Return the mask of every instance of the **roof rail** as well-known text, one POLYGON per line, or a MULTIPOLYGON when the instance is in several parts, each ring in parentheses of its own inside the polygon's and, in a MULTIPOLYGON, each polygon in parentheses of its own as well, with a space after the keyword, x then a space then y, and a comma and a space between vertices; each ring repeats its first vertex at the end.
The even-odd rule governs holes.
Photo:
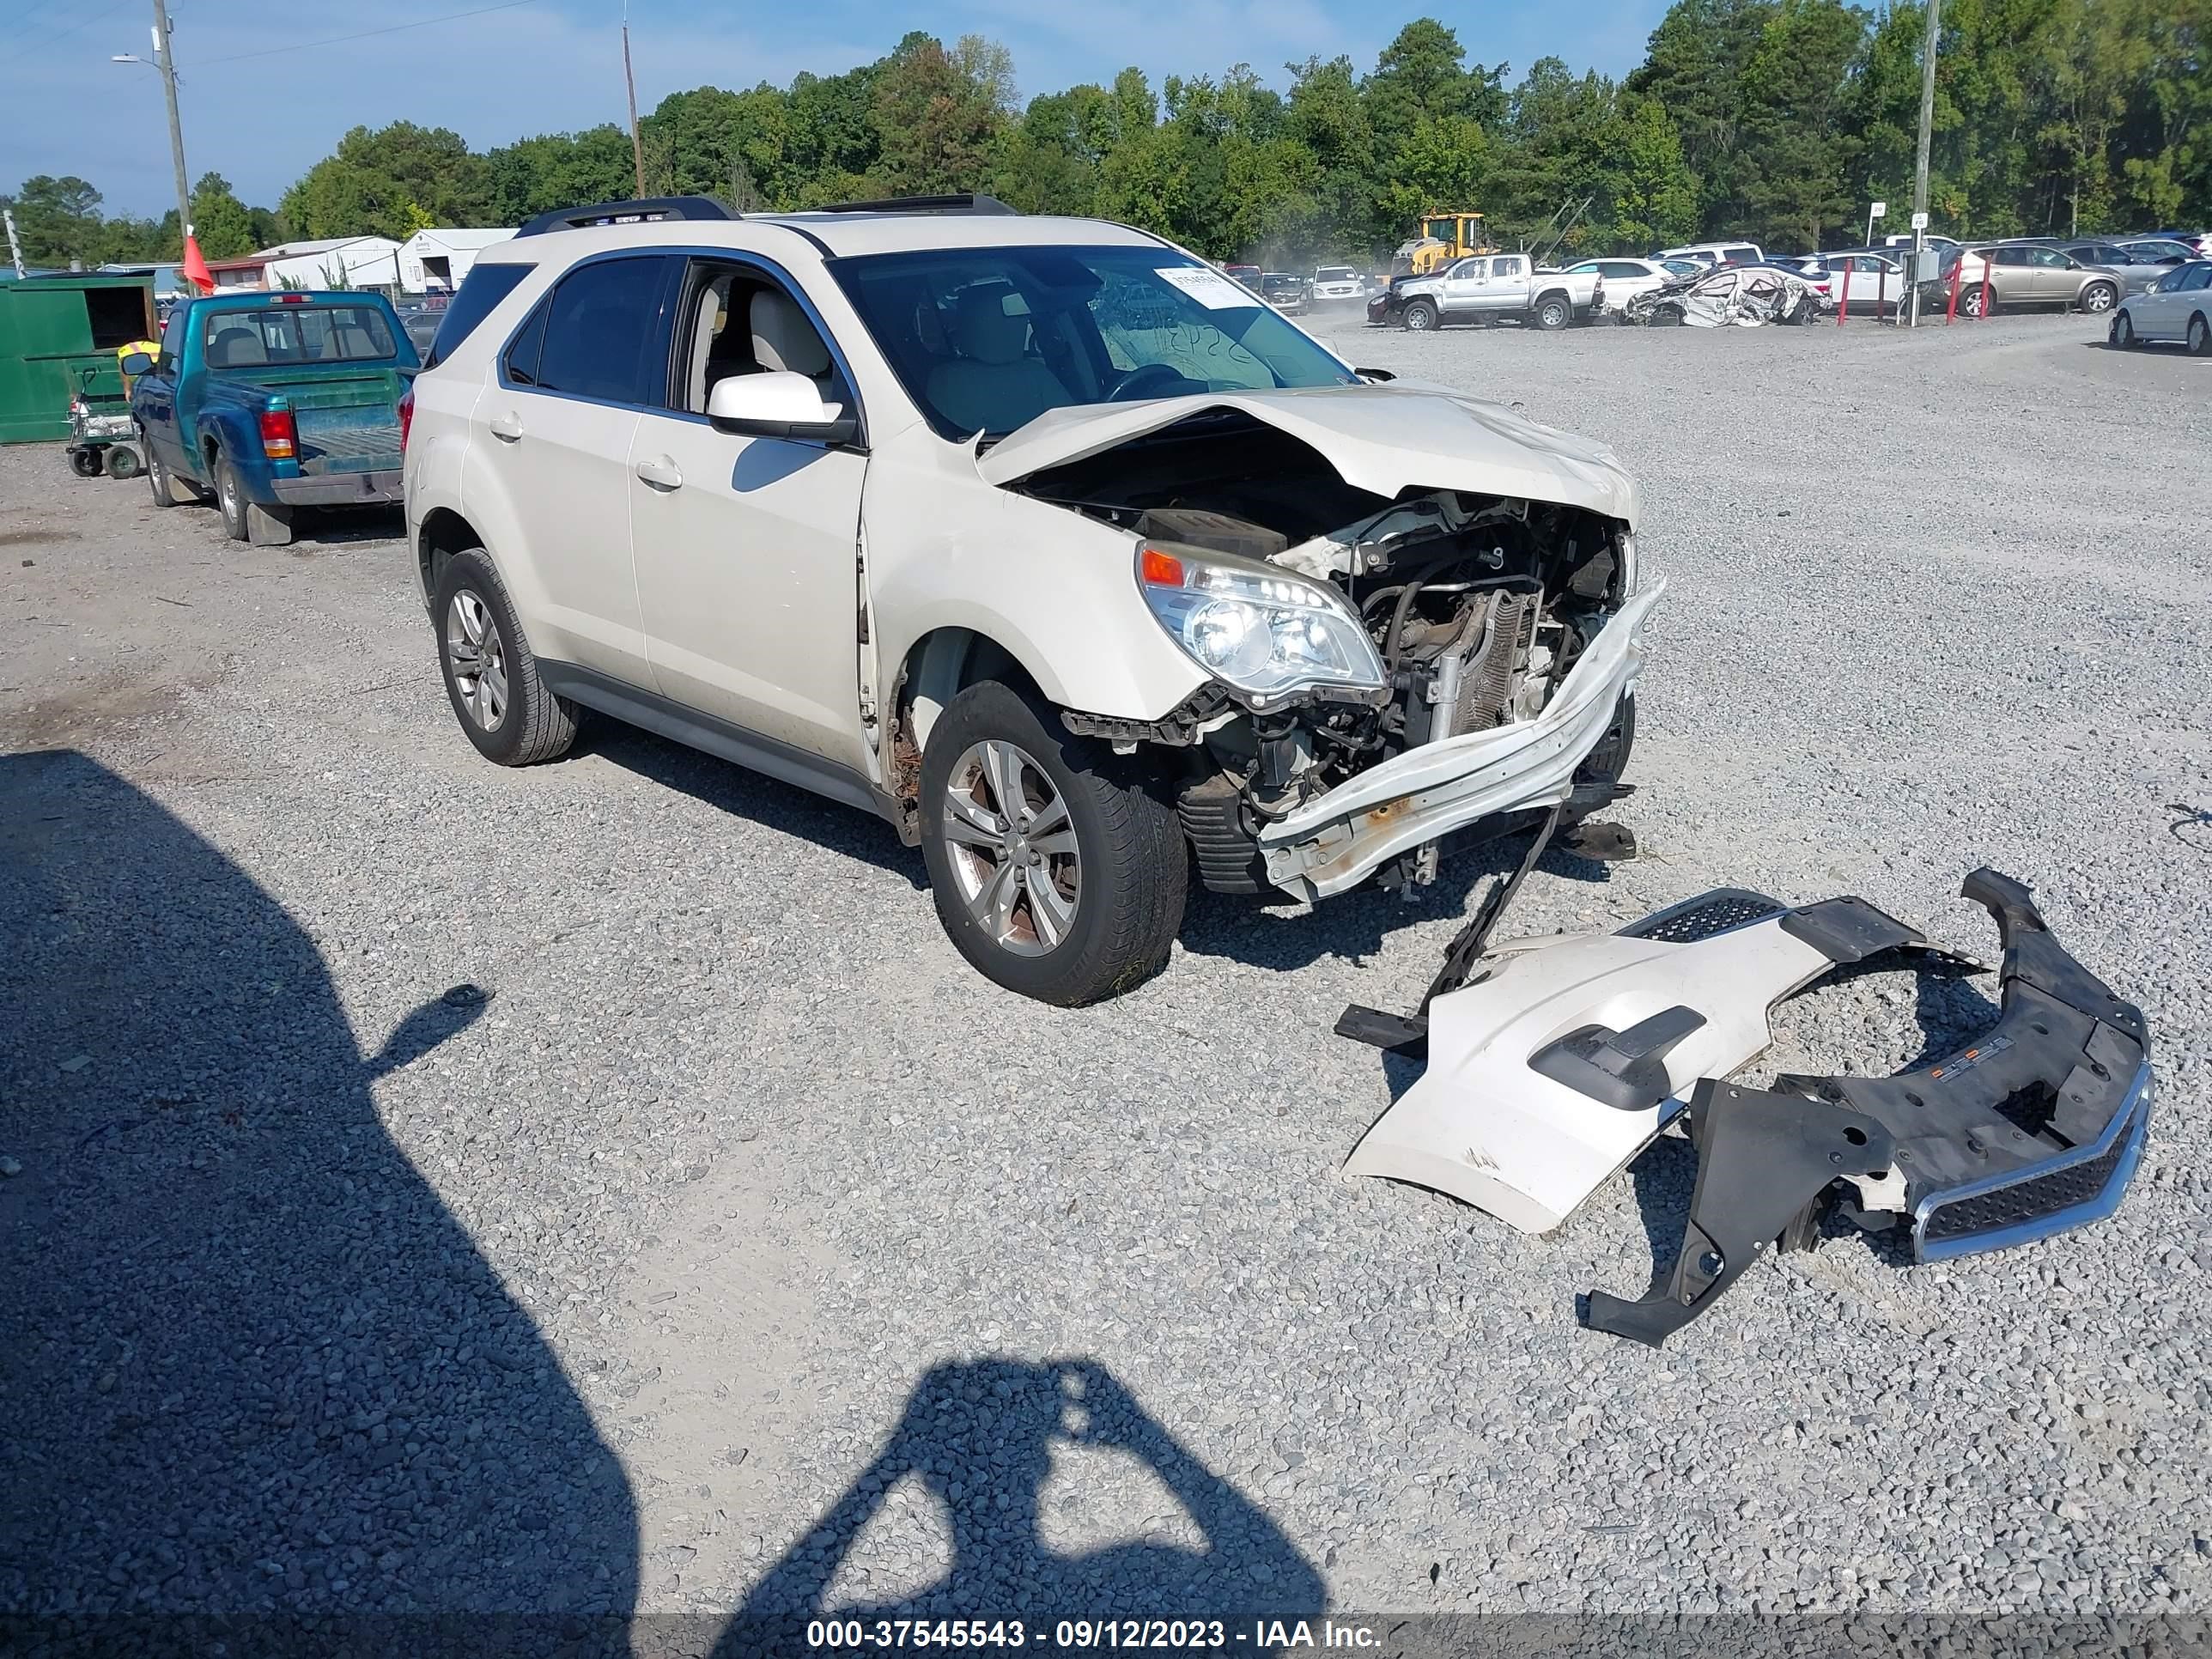
POLYGON ((659 221, 731 220, 737 216, 726 205, 708 197, 693 195, 611 202, 580 207, 558 209, 537 215, 527 221, 514 234, 519 237, 592 227, 659 221))
POLYGON ((913 196, 830 204, 813 210, 829 213, 967 213, 982 215, 1018 215, 1018 210, 988 195, 970 193, 913 196))

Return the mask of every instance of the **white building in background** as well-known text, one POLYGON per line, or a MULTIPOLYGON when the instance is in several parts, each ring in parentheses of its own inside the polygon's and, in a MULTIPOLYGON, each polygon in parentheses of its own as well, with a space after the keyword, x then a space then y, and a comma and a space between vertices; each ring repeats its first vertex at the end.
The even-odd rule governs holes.
POLYGON ((509 239, 515 234, 514 228, 430 228, 417 232, 399 247, 398 254, 398 283, 402 290, 411 295, 457 291, 479 252, 484 248, 509 239))
POLYGON ((216 291, 349 289, 395 289, 399 285, 399 243, 392 239, 374 235, 294 241, 264 249, 245 258, 209 262, 210 271, 216 282, 216 291))

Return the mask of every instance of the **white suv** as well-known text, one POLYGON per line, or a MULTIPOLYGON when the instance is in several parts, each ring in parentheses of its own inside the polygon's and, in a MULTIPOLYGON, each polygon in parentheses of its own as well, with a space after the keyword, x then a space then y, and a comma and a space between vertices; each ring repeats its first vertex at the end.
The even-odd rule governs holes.
POLYGON ((698 198, 547 214, 481 256, 452 306, 405 416, 406 518, 453 710, 482 754, 514 766, 562 754, 584 708, 631 722, 882 817, 924 856, 944 926, 964 956, 1001 985, 1058 1004, 1109 996, 1161 966, 1180 923, 1191 866, 1212 890, 1322 898, 1367 880, 1426 881, 1445 836, 1504 832, 1555 806, 1569 822, 1616 796, 1631 738, 1638 631, 1658 588, 1635 582, 1636 487, 1605 449, 1440 388, 1402 389, 1352 367, 1196 257, 1147 233, 1106 222, 1014 216, 986 198, 946 198, 744 218, 698 198))

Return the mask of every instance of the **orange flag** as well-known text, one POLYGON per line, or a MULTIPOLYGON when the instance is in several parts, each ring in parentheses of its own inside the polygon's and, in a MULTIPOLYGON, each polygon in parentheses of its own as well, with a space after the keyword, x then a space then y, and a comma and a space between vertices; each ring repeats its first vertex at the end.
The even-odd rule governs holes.
POLYGON ((185 240, 181 273, 185 279, 191 283, 204 294, 211 294, 216 284, 198 246, 195 237, 188 233, 185 240))

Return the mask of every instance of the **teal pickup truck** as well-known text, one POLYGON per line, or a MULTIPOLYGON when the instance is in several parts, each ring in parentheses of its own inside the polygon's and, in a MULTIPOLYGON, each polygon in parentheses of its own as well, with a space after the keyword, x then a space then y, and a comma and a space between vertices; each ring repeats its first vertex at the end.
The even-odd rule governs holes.
POLYGON ((164 327, 159 359, 134 355, 121 364, 132 383, 131 411, 142 435, 154 500, 162 507, 214 498, 232 538, 270 546, 290 542, 295 508, 397 504, 402 500, 401 400, 422 363, 387 301, 363 293, 304 291, 215 295, 178 305, 164 327))

